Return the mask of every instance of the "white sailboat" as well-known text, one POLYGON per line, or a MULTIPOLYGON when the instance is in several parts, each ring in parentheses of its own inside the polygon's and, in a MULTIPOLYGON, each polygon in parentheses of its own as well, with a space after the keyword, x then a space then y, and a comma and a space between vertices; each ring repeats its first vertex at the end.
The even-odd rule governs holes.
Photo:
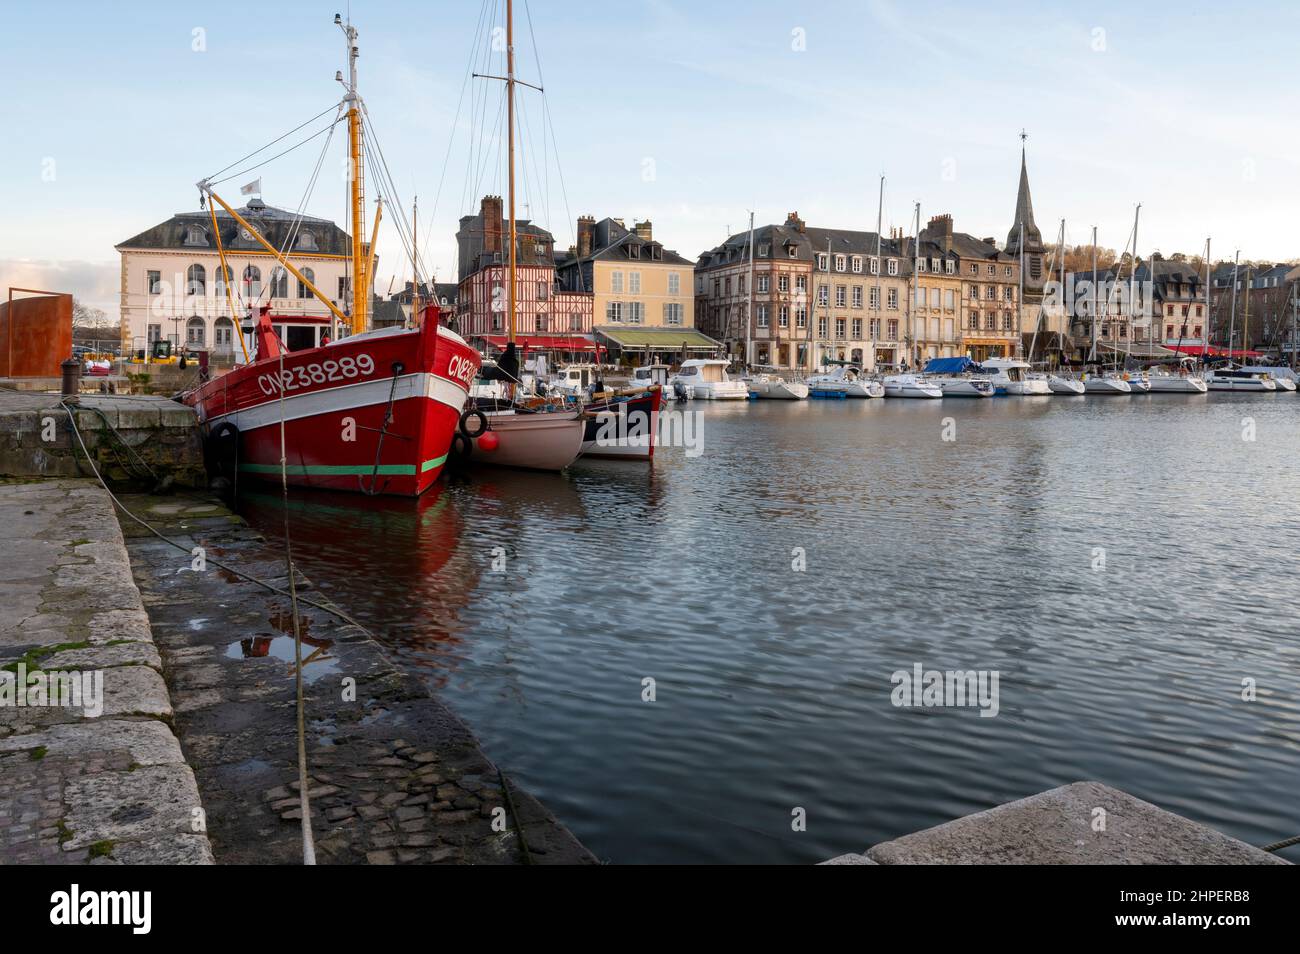
POLYGON ((935 399, 944 397, 944 392, 941 387, 927 379, 924 375, 912 373, 902 373, 885 376, 883 380, 884 395, 889 398, 904 398, 935 399))
POLYGON ((812 376, 806 380, 811 395, 824 397, 832 395, 850 398, 877 398, 886 396, 886 389, 881 383, 866 375, 859 365, 849 362, 827 360, 823 364, 830 369, 821 374, 812 376))
POLYGON ((981 362, 981 367, 990 372, 995 392, 1000 395, 1029 396, 1049 395, 1052 393, 1046 376, 1030 375, 1031 367, 1028 362, 1012 358, 991 358, 981 362))
POLYGON ((775 373, 751 373, 741 379, 748 389, 750 396, 759 399, 788 400, 800 400, 808 398, 810 392, 808 384, 795 380, 788 380, 775 373))
POLYGON ((743 381, 731 379, 727 370, 729 363, 726 359, 690 359, 682 363, 678 371, 667 383, 670 391, 680 383, 685 389, 688 398, 699 400, 749 400, 749 389, 743 381))

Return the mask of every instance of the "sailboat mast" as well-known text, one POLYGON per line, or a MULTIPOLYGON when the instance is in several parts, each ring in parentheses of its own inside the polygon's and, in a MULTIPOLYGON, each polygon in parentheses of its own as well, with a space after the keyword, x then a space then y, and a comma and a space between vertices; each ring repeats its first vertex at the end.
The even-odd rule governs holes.
POLYGON ((420 322, 420 308, 421 300, 419 286, 417 257, 418 239, 418 195, 414 197, 413 207, 412 230, 412 253, 411 257, 413 274, 412 324, 417 327, 420 322))
POLYGON ((1242 361, 1245 361, 1245 352, 1248 348, 1249 322, 1249 313, 1251 282, 1251 266, 1248 264, 1246 271, 1244 286, 1245 297, 1242 342, 1242 361))
MULTIPOLYGON (((1129 314, 1130 319, 1126 338, 1125 336, 1126 368, 1128 363, 1129 347, 1134 339, 1136 322, 1136 273, 1138 258, 1137 254, 1138 240, 1138 228, 1141 204, 1139 203, 1135 210, 1135 219, 1133 231, 1132 262, 1130 275, 1129 314)), ((1154 277, 1150 266, 1149 270, 1154 287, 1154 277)))
POLYGON ((361 105, 357 90, 357 59, 359 51, 356 43, 358 32, 350 23, 340 23, 347 39, 349 69, 345 101, 348 105, 348 113, 351 223, 352 237, 352 288, 351 333, 356 334, 366 331, 368 322, 368 276, 369 250, 365 241, 362 127, 361 105))
MULTIPOLYGON (((875 255, 875 277, 876 307, 878 312, 882 305, 882 291, 880 283, 880 273, 883 266, 881 260, 882 245, 883 191, 885 180, 883 173, 880 177, 878 205, 877 230, 877 237, 875 255)), ((871 337, 872 343, 871 367, 874 371, 876 357, 874 353, 876 343, 874 336, 871 337)), ((876 318, 873 323, 878 323, 880 318, 876 318)), ((870 331, 871 324, 868 327, 870 331)))
MULTIPOLYGON (((1023 331, 1022 326, 1024 287, 1024 222, 1022 218, 1019 225, 1019 257, 1018 278, 1018 289, 1016 305, 1016 318, 1015 325, 1017 338, 1016 339, 1015 356, 1023 358, 1023 331)), ((1032 353, 1029 358, 1032 360, 1032 353)))
POLYGON ((1235 336, 1235 307, 1238 288, 1239 256, 1239 249, 1234 253, 1234 266, 1232 283, 1233 287, 1233 294, 1230 309, 1230 327, 1228 341, 1228 356, 1229 366, 1231 363, 1231 353, 1235 336))
POLYGON ((746 319, 745 363, 747 367, 752 365, 752 342, 754 331, 754 212, 750 211, 748 276, 747 281, 748 301, 746 319))
POLYGON ((1210 302, 1211 282, 1211 239, 1207 236, 1205 256, 1206 271, 1205 292, 1205 321, 1202 328, 1202 365, 1205 365, 1211 322, 1211 306, 1210 302))
POLYGON ((1097 228, 1094 224, 1092 231, 1092 292, 1091 319, 1090 323, 1091 329, 1091 339, 1089 361, 1096 361, 1098 310, 1097 281, 1097 228))
POLYGON ((507 0, 506 6, 507 24, 507 81, 508 166, 509 239, 508 310, 507 330, 509 343, 515 341, 517 227, 515 213, 515 148, 514 97, 513 0, 507 0))
POLYGON ((919 364, 916 336, 915 322, 913 313, 918 303, 916 300, 919 293, 919 276, 918 272, 920 259, 919 238, 921 210, 920 201, 914 203, 915 212, 913 261, 911 270, 914 287, 909 287, 907 321, 908 321, 907 342, 912 369, 915 370, 919 364))

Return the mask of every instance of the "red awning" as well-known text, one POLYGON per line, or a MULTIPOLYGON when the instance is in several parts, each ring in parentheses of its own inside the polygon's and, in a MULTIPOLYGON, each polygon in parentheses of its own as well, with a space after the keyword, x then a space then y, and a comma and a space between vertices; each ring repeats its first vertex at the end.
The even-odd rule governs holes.
POLYGON ((1208 357, 1222 358, 1229 357, 1236 359, 1243 358, 1254 358, 1262 356, 1261 352, 1251 350, 1233 349, 1232 351, 1218 346, 1186 345, 1170 345, 1163 345, 1170 350, 1193 356, 1199 356, 1203 354, 1208 357))
MULTIPOLYGON (((546 335, 520 335, 516 337, 516 345, 523 350, 544 351, 596 351, 597 347, 592 337, 583 335, 554 336, 546 335)), ((485 335, 484 340, 494 348, 504 349, 508 338, 504 335, 485 335)))

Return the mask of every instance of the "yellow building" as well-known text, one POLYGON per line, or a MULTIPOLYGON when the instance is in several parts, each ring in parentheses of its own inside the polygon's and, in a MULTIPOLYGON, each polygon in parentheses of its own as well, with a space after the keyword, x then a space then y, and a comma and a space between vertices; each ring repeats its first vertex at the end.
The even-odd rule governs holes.
POLYGON ((693 263, 654 240, 651 221, 639 222, 629 231, 620 219, 607 218, 597 222, 591 216, 582 216, 577 223, 577 246, 566 256, 557 256, 557 282, 566 290, 593 294, 593 331, 622 349, 712 353, 719 345, 694 330, 693 263))

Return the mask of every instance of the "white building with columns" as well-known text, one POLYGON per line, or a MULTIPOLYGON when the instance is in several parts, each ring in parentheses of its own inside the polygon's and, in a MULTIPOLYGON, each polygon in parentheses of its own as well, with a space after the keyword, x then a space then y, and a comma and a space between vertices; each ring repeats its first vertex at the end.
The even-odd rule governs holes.
MULTIPOLYGON (((224 281, 211 216, 206 210, 179 214, 115 246, 121 257, 120 294, 123 351, 135 354, 162 340, 212 352, 217 357, 231 357, 239 347, 235 326, 254 304, 270 304, 272 315, 329 317, 330 311, 224 210, 217 209, 217 222, 229 272, 224 281), (236 314, 231 316, 225 281, 231 281, 236 314)), ((345 314, 350 311, 351 293, 350 235, 326 219, 295 215, 253 198, 238 212, 278 250, 291 240, 287 259, 345 314)))

